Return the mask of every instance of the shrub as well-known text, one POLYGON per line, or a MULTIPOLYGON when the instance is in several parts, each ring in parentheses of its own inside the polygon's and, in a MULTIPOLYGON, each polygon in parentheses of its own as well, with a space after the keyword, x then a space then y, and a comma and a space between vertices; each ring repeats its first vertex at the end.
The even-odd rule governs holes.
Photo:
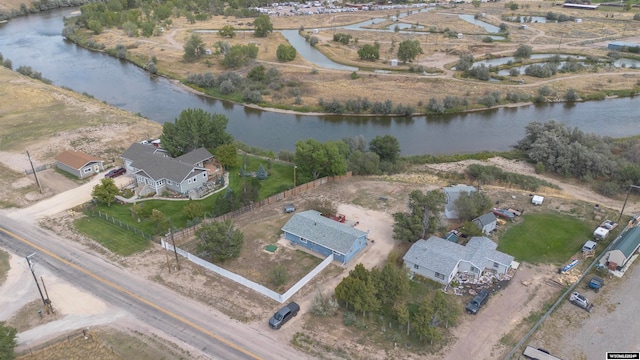
POLYGON ((227 79, 220 84, 219 89, 220 93, 225 94, 223 95, 228 95, 234 92, 235 90, 235 86, 234 86, 232 81, 228 79, 227 79))
POLYGON ((468 70, 469 75, 477 79, 485 81, 489 80, 491 76, 490 75, 490 69, 484 64, 479 65, 481 66, 477 66, 472 68, 468 70))
POLYGON ((532 47, 528 45, 523 44, 518 47, 514 54, 514 57, 519 58, 530 58, 532 51, 532 47))
POLYGON ((250 103, 258 103, 262 102, 262 97, 260 92, 256 90, 244 89, 242 95, 243 100, 250 103))
POLYGON ((489 95, 488 95, 478 99, 478 103, 485 106, 490 107, 496 106, 497 105, 497 101, 496 100, 493 96, 489 95))
POLYGON ((565 95, 565 99, 570 102, 573 102, 578 100, 579 98, 579 96, 576 90, 572 88, 568 89, 566 94, 565 95))
POLYGON ((338 303, 334 298, 329 296, 325 296, 319 291, 314 298, 312 303, 311 312, 313 315, 323 317, 330 317, 335 315, 337 311, 338 307, 338 303))
POLYGON ((461 71, 465 71, 469 70, 473 66, 474 60, 473 55, 470 53, 467 52, 460 54, 458 63, 456 65, 456 70, 461 71))
POLYGON ((519 68, 513 68, 509 70, 509 75, 513 77, 519 76, 520 75, 520 71, 519 68))
POLYGON ((539 94, 546 97, 547 96, 551 96, 556 94, 556 93, 553 89, 546 85, 539 89, 539 94))
POLYGON ((317 45, 319 41, 319 40, 316 36, 312 36, 309 41, 310 45, 313 46, 317 45))
POLYGON ((434 113, 438 114, 442 114, 444 113, 446 109, 444 103, 439 100, 435 98, 431 98, 428 103, 427 106, 427 110, 434 113))
POLYGON ((483 38, 482 41, 482 42, 487 43, 491 43, 493 42, 493 38, 489 37, 491 36, 487 36, 483 38))
POLYGON ((333 41, 339 42, 346 45, 349 44, 351 37, 352 39, 351 35, 341 33, 337 33, 333 35, 333 41))

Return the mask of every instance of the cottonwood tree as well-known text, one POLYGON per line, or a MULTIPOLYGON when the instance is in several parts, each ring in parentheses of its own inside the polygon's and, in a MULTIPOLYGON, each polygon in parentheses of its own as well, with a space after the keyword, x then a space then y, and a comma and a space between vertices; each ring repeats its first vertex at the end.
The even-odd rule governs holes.
POLYGON ((244 239, 243 233, 235 227, 231 220, 219 222, 213 222, 200 228, 196 231, 196 235, 200 242, 197 246, 197 250, 200 256, 216 261, 223 261, 237 257, 239 255, 243 245, 244 239))
POLYGON ((394 308, 405 299, 409 291, 409 278, 405 267, 399 267, 391 262, 387 262, 381 270, 373 269, 372 268, 371 273, 381 305, 386 306, 390 309, 394 308))
POLYGON ((398 159, 401 151, 400 147, 399 142, 394 136, 388 135, 383 136, 377 136, 372 140, 370 142, 369 146, 369 150, 379 155, 380 161, 387 161, 393 163, 398 159))
POLYGON ((375 45, 365 44, 358 51, 358 55, 361 60, 370 61, 374 61, 379 59, 379 47, 373 46, 375 45))
POLYGON ((201 147, 210 148, 216 148, 221 145, 228 144, 233 141, 233 137, 226 132, 228 118, 222 114, 212 114, 200 109, 188 109, 182 111, 174 123, 168 122, 163 125, 163 132, 160 138, 162 143, 162 147, 169 152, 171 156, 176 157, 201 147))
POLYGON ((404 63, 408 62, 412 62, 418 55, 424 53, 420 46, 420 42, 417 40, 403 40, 399 45, 398 51, 397 55, 399 60, 400 60, 404 63))
POLYGON ((490 210, 492 206, 492 201, 486 194, 476 191, 471 192, 462 192, 454 204, 458 210, 460 219, 464 221, 474 219, 490 210))
POLYGON ((204 56, 205 50, 205 46, 203 40, 199 34, 192 34, 185 43, 183 47, 184 50, 183 59, 188 62, 192 62, 200 59, 203 54, 204 56))
POLYGON ((261 14, 254 20, 253 24, 255 28, 254 33, 254 37, 265 37, 273 31, 273 25, 270 20, 269 15, 261 14))
POLYGON ((445 198, 444 193, 439 190, 435 190, 425 193, 419 190, 415 190, 409 194, 409 203, 410 213, 396 213, 393 215, 394 219, 394 224, 393 235, 394 239, 399 240, 412 242, 425 237, 429 229, 437 229, 439 222, 439 218, 444 208, 445 198))
POLYGON ((237 155, 238 151, 236 145, 232 143, 227 143, 229 144, 224 144, 219 146, 215 148, 214 153, 215 157, 220 164, 226 169, 234 168, 238 166, 238 159, 237 155))
POLYGON ((290 61, 294 60, 297 54, 295 47, 285 44, 280 44, 277 49, 276 52, 276 56, 278 60, 283 62, 290 61))
POLYGON ((219 34, 224 37, 228 37, 233 38, 235 35, 235 28, 231 25, 225 25, 219 30, 219 34))
POLYGON ((517 48, 517 49, 514 54, 514 57, 519 58, 530 58, 533 50, 531 46, 523 44, 517 48))
POLYGON ((345 174, 347 169, 346 160, 342 155, 336 142, 331 142, 321 143, 314 139, 300 140, 296 142, 295 163, 297 167, 297 173, 302 181, 309 180, 314 180, 325 176, 340 175, 345 174))
POLYGON ((187 218, 187 219, 192 220, 196 218, 202 218, 204 214, 205 210, 203 205, 202 204, 202 203, 190 200, 187 205, 183 208, 183 212, 187 218))
POLYGON ((91 194, 94 199, 109 206, 115 201, 115 196, 121 193, 119 189, 112 178, 104 178, 100 180, 100 184, 96 185, 93 189, 91 194))
POLYGON ((379 155, 373 152, 369 151, 365 152, 357 150, 349 155, 347 162, 349 171, 350 169, 354 175, 374 175, 380 173, 380 162, 379 155))

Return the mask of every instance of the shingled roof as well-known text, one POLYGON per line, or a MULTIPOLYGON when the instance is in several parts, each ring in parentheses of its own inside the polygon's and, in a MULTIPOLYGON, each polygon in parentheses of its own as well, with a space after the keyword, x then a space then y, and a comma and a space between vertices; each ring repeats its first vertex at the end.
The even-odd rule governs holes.
POLYGON ((60 154, 55 157, 55 160, 70 167, 74 169, 80 169, 92 162, 103 162, 100 158, 95 157, 80 151, 66 150, 60 154))
POLYGON ((460 261, 466 261, 472 264, 479 269, 484 269, 487 261, 497 262, 507 267, 512 263, 513 257, 496 250, 497 244, 488 238, 484 237, 472 237, 466 246, 460 245, 432 235, 428 240, 420 239, 412 246, 402 259, 445 275, 451 274, 460 261))
POLYGON ((146 144, 134 143, 123 153, 122 158, 131 160, 131 167, 139 169, 137 173, 140 173, 154 180, 167 179, 179 183, 190 177, 198 175, 207 170, 194 165, 198 163, 214 157, 209 151, 204 148, 200 148, 176 158, 172 158, 167 155, 165 150, 159 149, 152 145, 146 144))
POLYGON ((355 228, 325 217, 315 210, 309 210, 297 213, 283 226, 282 231, 290 233, 344 255, 348 253, 357 239, 367 235, 367 232, 362 231, 355 228))

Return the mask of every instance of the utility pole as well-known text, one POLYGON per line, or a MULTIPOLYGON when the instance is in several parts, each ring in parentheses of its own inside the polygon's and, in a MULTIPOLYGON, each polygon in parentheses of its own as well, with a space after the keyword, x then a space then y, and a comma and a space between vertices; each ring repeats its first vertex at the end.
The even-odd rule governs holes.
POLYGON ((294 170, 293 187, 293 192, 295 196, 296 193, 296 173, 297 165, 294 165, 294 170))
POLYGON ((26 151, 34 176, 37 184, 42 195, 43 191, 38 178, 37 173, 33 164, 32 160, 30 156, 29 151, 26 151))
POLYGON ((30 270, 32 274, 37 287, 42 300, 44 306, 47 311, 47 315, 49 313, 48 306, 41 289, 38 281, 37 280, 33 267, 33 265, 31 261, 31 257, 35 255, 37 253, 34 253, 26 257, 26 259, 28 263, 30 270))
POLYGON ((177 265, 177 269, 178 271, 181 269, 180 266, 177 251, 177 247, 176 247, 174 238, 172 226, 170 228, 170 234, 173 247, 176 261, 177 265))
POLYGON ((46 298, 45 300, 48 306, 48 309, 53 313, 52 303, 51 303, 45 283, 42 276, 41 275, 41 279, 44 291, 45 291, 46 298))
POLYGON ((630 193, 632 189, 640 189, 640 186, 630 184, 628 189, 627 192, 624 203, 622 208, 617 222, 619 224, 627 203, 630 193))
POLYGON ((564 34, 565 33, 561 33, 561 37, 558 47, 558 49, 560 49, 562 42, 564 34))

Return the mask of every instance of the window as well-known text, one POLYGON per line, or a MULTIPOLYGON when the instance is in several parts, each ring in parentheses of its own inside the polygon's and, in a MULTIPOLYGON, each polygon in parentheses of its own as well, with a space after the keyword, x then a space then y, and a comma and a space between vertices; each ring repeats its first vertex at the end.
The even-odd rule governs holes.
POLYGON ((90 167, 88 167, 83 170, 84 173, 88 173, 92 172, 92 168, 90 167))
POLYGON ((188 184, 191 184, 192 180, 190 179, 188 179, 188 184))
POLYGON ((206 178, 207 176, 207 174, 205 173, 203 173, 203 178, 206 178))
POLYGON ((414 264, 414 269, 419 269, 419 265, 418 264, 414 264))
POLYGON ((193 180, 194 183, 197 183, 197 177, 194 177, 193 180))
POLYGON ((493 267, 495 268, 499 268, 500 265, 498 264, 500 263, 494 262, 493 267))
POLYGON ((300 240, 302 243, 307 243, 307 239, 301 237, 300 240))
POLYGON ((443 280, 445 279, 445 275, 443 274, 441 274, 437 272, 435 274, 436 279, 437 278, 443 280))

